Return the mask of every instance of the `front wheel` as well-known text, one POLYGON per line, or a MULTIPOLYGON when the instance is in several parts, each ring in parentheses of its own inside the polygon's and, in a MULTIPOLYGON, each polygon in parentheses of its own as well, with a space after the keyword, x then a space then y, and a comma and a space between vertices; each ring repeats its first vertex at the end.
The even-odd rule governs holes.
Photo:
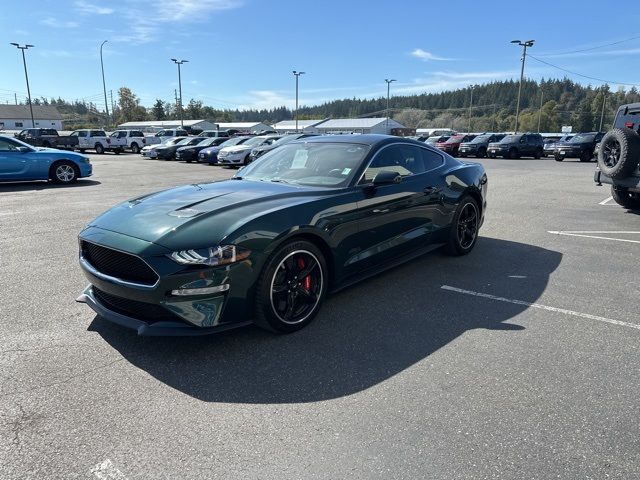
POLYGON ((554 156, 555 161, 560 162, 562 162, 564 159, 564 157, 560 155, 556 154, 554 156))
POLYGON ((54 183, 65 184, 69 184, 77 181, 79 174, 76 165, 71 162, 67 161, 63 161, 55 164, 51 167, 50 174, 50 178, 54 183))
POLYGON ((308 325, 319 311, 327 290, 328 271, 323 254, 315 244, 302 240, 294 240, 278 248, 266 263, 259 280, 256 295, 256 310, 257 324, 262 327, 280 333, 288 333, 296 331, 308 325))
POLYGON ((101 143, 96 143, 94 147, 97 154, 103 154, 105 150, 101 143))
POLYGON ((581 153, 579 158, 580 162, 590 162, 592 157, 592 156, 591 152, 585 150, 581 153))
POLYGON ((475 199, 468 195, 464 195, 461 200, 454 216, 448 242, 444 249, 448 255, 459 256, 468 254, 473 248, 477 241, 480 225, 480 212, 479 207, 475 199))
POLYGON ((507 158, 510 159, 516 159, 517 157, 517 150, 514 148, 510 148, 512 149, 509 149, 507 158))
POLYGON ((537 149, 534 154, 534 159, 539 159, 541 158, 543 154, 542 149, 537 149))
POLYGON ((130 146, 132 153, 137 154, 140 152, 140 148, 138 144, 134 142, 130 146))

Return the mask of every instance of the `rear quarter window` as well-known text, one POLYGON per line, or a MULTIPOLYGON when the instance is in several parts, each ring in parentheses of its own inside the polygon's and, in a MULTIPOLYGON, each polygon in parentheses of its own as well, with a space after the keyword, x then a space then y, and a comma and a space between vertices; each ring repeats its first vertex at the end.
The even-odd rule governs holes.
POLYGON ((103 131, 97 130, 93 130, 90 132, 90 136, 95 137, 106 137, 106 133, 103 131))

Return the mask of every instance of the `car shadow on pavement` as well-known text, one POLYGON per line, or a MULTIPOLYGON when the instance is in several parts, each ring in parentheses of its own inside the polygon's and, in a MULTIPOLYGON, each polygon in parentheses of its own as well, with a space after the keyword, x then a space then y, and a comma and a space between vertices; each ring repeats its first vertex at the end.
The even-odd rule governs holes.
POLYGON ((251 327, 204 337, 137 337, 134 332, 112 324, 97 316, 88 329, 97 332, 129 362, 169 386, 188 395, 207 402, 257 403, 290 403, 318 401, 346 396, 374 386, 405 370, 472 329, 505 329, 504 335, 517 335, 524 327, 508 322, 529 307, 522 305, 492 301, 441 289, 445 285, 533 302, 544 292, 550 275, 561 263, 561 253, 534 246, 497 239, 481 237, 474 251, 466 257, 451 258, 435 252, 330 296, 313 323, 301 331, 288 335, 276 335, 251 327))
POLYGON ((47 181, 11 182, 0 182, 0 193, 7 192, 35 191, 49 189, 63 189, 83 187, 93 186, 102 184, 101 182, 93 180, 85 180, 79 179, 78 181, 70 184, 58 184, 47 181))

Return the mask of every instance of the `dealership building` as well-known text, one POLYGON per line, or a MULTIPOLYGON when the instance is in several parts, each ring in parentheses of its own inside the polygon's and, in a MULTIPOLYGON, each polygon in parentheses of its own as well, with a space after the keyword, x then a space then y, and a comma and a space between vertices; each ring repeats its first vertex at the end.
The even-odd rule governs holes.
POLYGON ((0 130, 20 130, 26 128, 53 128, 58 130, 62 130, 62 116, 55 106, 33 105, 33 116, 34 120, 32 124, 29 105, 0 105, 0 130))

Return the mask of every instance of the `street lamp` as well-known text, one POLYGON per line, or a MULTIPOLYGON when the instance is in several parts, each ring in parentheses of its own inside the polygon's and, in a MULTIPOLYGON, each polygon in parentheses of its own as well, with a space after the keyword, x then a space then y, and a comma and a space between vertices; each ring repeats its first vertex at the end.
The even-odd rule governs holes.
POLYGON ((100 46, 100 57, 102 74, 102 78, 104 97, 107 122, 110 120, 108 104, 107 100, 106 87, 104 71, 103 58, 103 48, 104 44, 108 42, 108 40, 104 40, 100 46))
POLYGON ((188 63, 188 60, 183 60, 185 59, 178 60, 172 57, 171 61, 173 61, 178 67, 179 90, 179 109, 181 124, 182 127, 184 127, 183 118, 182 97, 181 82, 181 65, 185 63, 188 63))
POLYGON ((518 92, 517 105, 515 125, 515 130, 514 134, 518 132, 519 120, 519 116, 521 93, 524 73, 524 69, 526 58, 526 52, 528 47, 532 47, 535 41, 536 40, 528 40, 523 42, 519 40, 512 40, 511 43, 516 44, 523 47, 523 53, 521 61, 521 68, 519 88, 518 92))
POLYGON ((389 117, 390 109, 389 111, 390 91, 390 84, 396 81, 395 79, 384 79, 387 84, 387 95, 386 116, 386 132, 388 135, 389 129, 389 117))
POLYGON ((470 87, 470 96, 469 115, 469 120, 468 133, 471 133, 471 119, 472 113, 473 97, 473 93, 474 87, 472 84, 470 87))
POLYGON ((294 70, 293 73, 296 78, 296 82, 295 103, 295 127, 296 133, 298 130, 298 95, 299 79, 300 75, 302 75, 306 73, 307 72, 297 71, 294 70))
POLYGON ((32 124, 32 128, 35 128, 34 116, 33 113, 29 82, 26 63, 25 54, 25 50, 26 50, 35 46, 28 44, 21 46, 17 43, 9 43, 22 51, 22 55, 25 74, 28 96, 31 120, 32 124))

